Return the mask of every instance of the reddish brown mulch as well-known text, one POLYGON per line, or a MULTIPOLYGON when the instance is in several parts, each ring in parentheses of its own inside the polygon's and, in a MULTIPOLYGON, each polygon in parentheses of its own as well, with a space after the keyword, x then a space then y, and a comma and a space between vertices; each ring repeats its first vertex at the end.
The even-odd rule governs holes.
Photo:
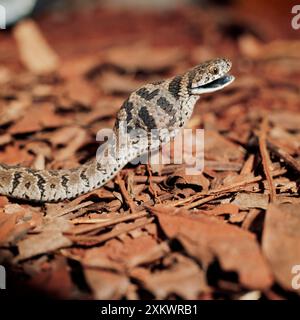
POLYGON ((134 12, 109 9, 99 9, 82 13, 61 13, 22 23, 9 32, 0 34, 0 162, 41 168, 71 168, 93 157, 98 146, 94 136, 100 128, 112 128, 118 108, 129 93, 145 83, 177 74, 204 60, 224 55, 232 60, 236 81, 223 91, 202 97, 196 107, 188 128, 205 128, 205 168, 201 175, 186 175, 185 165, 167 165, 161 166, 129 165, 114 179, 101 188, 74 200, 53 204, 31 204, 0 196, 0 263, 8 267, 10 288, 16 295, 41 293, 47 296, 69 299, 141 299, 145 298, 166 299, 286 299, 297 296, 299 290, 293 288, 293 267, 300 264, 300 202, 299 195, 300 147, 300 43, 289 24, 290 16, 285 7, 279 8, 284 13, 276 25, 272 12, 263 12, 271 18, 261 19, 253 7, 241 7, 203 10, 196 8, 183 8, 169 12, 134 12))

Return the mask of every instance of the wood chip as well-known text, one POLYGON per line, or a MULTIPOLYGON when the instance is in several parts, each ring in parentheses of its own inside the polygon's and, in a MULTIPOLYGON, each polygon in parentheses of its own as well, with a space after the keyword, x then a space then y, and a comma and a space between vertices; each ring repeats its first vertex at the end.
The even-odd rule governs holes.
POLYGON ((48 44, 38 26, 34 21, 30 20, 26 20, 19 23, 14 29, 14 36, 16 40, 20 53, 20 58, 24 64, 28 69, 34 73, 41 74, 50 73, 56 71, 58 67, 59 61, 58 57, 48 44))

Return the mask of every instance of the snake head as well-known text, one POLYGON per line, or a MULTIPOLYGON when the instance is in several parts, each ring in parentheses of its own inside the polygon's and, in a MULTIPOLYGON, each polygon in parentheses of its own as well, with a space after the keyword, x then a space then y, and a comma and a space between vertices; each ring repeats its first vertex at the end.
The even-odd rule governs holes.
POLYGON ((223 58, 217 58, 219 59, 210 60, 203 63, 197 66, 190 70, 186 73, 186 77, 188 80, 188 92, 193 95, 199 95, 205 93, 213 92, 221 89, 228 85, 234 81, 234 76, 228 74, 231 68, 232 64, 230 60, 223 58))

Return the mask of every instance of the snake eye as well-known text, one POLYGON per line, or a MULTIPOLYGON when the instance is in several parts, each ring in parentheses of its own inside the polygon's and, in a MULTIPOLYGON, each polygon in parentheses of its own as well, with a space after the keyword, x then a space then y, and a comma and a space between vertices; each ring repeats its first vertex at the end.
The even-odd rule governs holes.
POLYGON ((211 72, 213 75, 217 75, 219 72, 219 71, 218 67, 212 67, 211 72))

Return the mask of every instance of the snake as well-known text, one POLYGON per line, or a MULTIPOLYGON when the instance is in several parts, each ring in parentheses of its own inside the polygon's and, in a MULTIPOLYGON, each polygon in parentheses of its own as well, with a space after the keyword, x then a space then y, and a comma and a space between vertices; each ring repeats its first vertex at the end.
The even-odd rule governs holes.
POLYGON ((176 136, 179 130, 183 129, 191 117, 195 105, 202 94, 214 92, 222 89, 234 81, 234 76, 229 74, 232 64, 228 58, 216 58, 202 63, 182 73, 168 79, 149 83, 132 92, 122 105, 117 114, 113 132, 117 138, 109 139, 109 143, 101 145, 95 158, 73 169, 41 170, 20 166, 11 166, 4 164, 0 164, 0 194, 12 198, 38 202, 56 202, 73 199, 103 186, 131 161, 150 150, 156 150, 176 136), (156 139, 149 140, 149 133, 156 131, 156 139), (146 132, 146 135, 136 134, 138 132, 146 132), (169 134, 159 134, 168 130, 169 134))

